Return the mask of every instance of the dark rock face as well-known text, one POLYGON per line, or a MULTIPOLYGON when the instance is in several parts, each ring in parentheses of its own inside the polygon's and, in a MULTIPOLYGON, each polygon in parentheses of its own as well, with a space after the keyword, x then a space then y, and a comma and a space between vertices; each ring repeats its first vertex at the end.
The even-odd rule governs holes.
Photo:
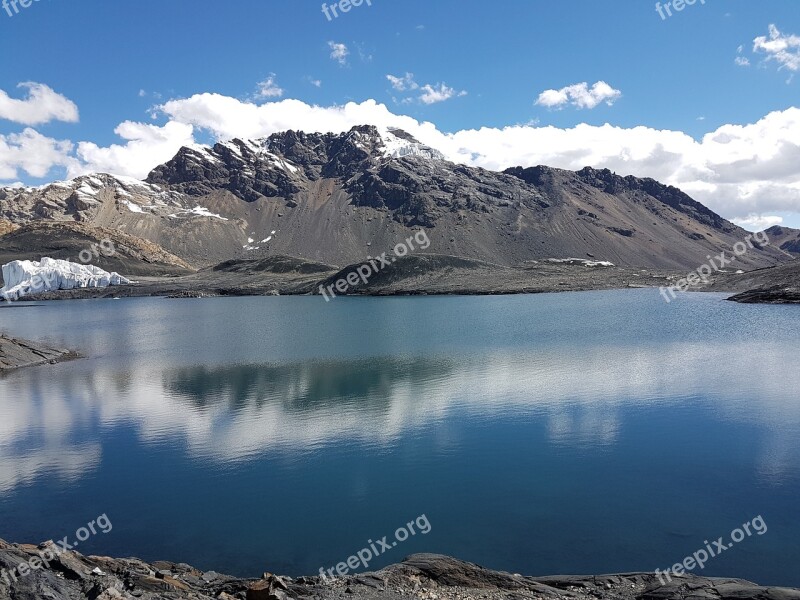
POLYGON ((0 600, 68 599, 73 600, 154 600, 159 599, 190 600, 288 600, 305 598, 358 600, 416 598, 431 600, 506 600, 510 598, 536 598, 552 600, 683 600, 688 597, 704 600, 800 600, 800 590, 788 588, 764 588, 743 580, 677 576, 662 582, 653 574, 628 574, 587 577, 567 576, 535 578, 495 571, 444 556, 429 554, 412 555, 400 563, 376 572, 342 577, 303 577, 296 579, 265 573, 260 580, 239 579, 210 571, 202 572, 188 565, 161 561, 151 564, 135 559, 114 559, 106 557, 85 557, 73 551, 55 552, 57 546, 51 542, 39 546, 13 545, 0 542, 0 600), (56 557, 44 563, 36 559, 43 554, 56 557), (35 562, 38 566, 31 570, 24 566, 35 562))
POLYGON ((228 190, 245 201, 254 201, 261 197, 281 197, 289 199, 321 179, 338 180, 357 206, 388 210, 396 221, 407 226, 433 227, 441 214, 460 210, 488 213, 494 208, 512 207, 546 208, 550 205, 535 188, 507 175, 448 163, 434 150, 423 146, 408 133, 398 129, 392 130, 392 135, 410 145, 410 149, 400 151, 400 156, 387 155, 386 143, 374 126, 357 126, 345 135, 317 134, 289 131, 251 142, 236 139, 207 149, 184 148, 169 162, 153 170, 147 179, 148 183, 162 185, 189 195, 203 196, 220 189, 228 190))
POLYGON ((489 214, 496 210, 506 208, 526 208, 535 210, 549 207, 548 203, 538 190, 504 174, 416 157, 404 157, 369 169, 357 178, 347 182, 345 189, 352 195, 354 204, 392 211, 394 219, 409 226, 434 227, 439 218, 447 213, 469 212, 483 214, 489 214))
POLYGON ((303 179, 265 148, 236 139, 224 144, 217 144, 211 149, 182 148, 171 161, 154 169, 147 178, 148 183, 167 185, 175 190, 191 196, 204 196, 218 189, 228 190, 243 200, 252 201, 264 196, 289 198, 303 189, 303 179))

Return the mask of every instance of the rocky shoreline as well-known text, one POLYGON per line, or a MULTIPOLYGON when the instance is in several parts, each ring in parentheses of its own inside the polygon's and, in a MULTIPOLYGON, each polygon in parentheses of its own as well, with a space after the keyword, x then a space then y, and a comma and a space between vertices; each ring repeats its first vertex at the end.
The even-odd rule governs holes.
POLYGON ((80 358, 79 354, 70 350, 53 348, 34 342, 0 335, 0 375, 15 369, 46 364, 54 364, 58 362, 80 358))
MULTIPOLYGON (((442 255, 420 255, 399 260, 376 273, 366 282, 348 286, 345 293, 335 292, 335 296, 350 295, 380 296, 405 295, 489 295, 601 290, 667 286, 678 277, 679 273, 664 270, 611 267, 591 267, 563 262, 533 261, 513 268, 484 262, 442 255)), ((289 257, 273 257, 268 259, 231 261, 196 273, 171 277, 157 276, 136 277, 135 283, 131 285, 53 291, 29 296, 26 300, 45 300, 132 297, 187 297, 321 294, 320 285, 333 285, 354 271, 359 265, 340 268, 289 257)))
POLYGON ((531 577, 486 569, 474 564, 435 554, 416 554, 376 572, 334 578, 312 577, 292 578, 266 573, 259 579, 241 579, 209 571, 203 572, 183 563, 162 562, 148 563, 134 558, 124 559, 82 555, 72 550, 62 550, 51 541, 38 546, 6 543, 0 539, 0 600, 68 599, 73 600, 151 600, 160 599, 189 600, 284 600, 301 599, 398 600, 402 598, 429 600, 606 600, 800 600, 800 589, 761 586, 740 579, 710 578, 692 575, 672 576, 671 581, 661 581, 654 573, 632 573, 596 576, 565 576, 531 577), (44 563, 36 558, 42 555, 53 558, 44 563), (32 571, 23 566, 38 564, 32 571))

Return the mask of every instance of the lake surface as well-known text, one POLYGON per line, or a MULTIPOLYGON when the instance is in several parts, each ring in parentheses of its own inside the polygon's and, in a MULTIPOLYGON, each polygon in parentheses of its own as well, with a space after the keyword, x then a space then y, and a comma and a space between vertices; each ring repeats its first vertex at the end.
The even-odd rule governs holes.
POLYGON ((1 331, 80 350, 88 359, 18 371, 0 380, 0 538, 22 542, 61 539, 104 513, 114 525, 110 533, 92 536, 77 549, 89 553, 171 560, 241 576, 315 574, 340 562, 423 514, 432 528, 392 547, 369 566, 376 569, 415 552, 438 552, 525 575, 663 570, 760 515, 768 532, 749 536, 706 564, 703 574, 744 577, 762 584, 800 585, 800 308, 736 305, 717 295, 691 294, 667 305, 654 290, 493 297, 339 298, 329 303, 313 297, 64 301, 0 309, 1 331))

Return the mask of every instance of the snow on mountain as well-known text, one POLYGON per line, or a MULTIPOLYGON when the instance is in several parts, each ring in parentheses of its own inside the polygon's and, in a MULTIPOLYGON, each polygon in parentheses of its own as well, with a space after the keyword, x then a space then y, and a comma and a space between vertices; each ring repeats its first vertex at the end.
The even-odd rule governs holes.
POLYGON ((383 152, 384 156, 392 158, 400 158, 408 156, 415 156, 425 158, 431 160, 446 160, 445 155, 437 150, 421 143, 408 133, 400 129, 393 128, 389 128, 380 132, 384 147, 383 152))
POLYGON ((0 296, 8 301, 16 300, 28 295, 58 290, 66 290, 78 288, 102 288, 114 285, 122 285, 131 284, 129 280, 115 272, 111 273, 92 265, 84 265, 45 257, 40 262, 32 261, 13 261, 1 267, 5 286, 0 291, 0 296))
MULTIPOLYGON (((210 212, 182 194, 164 187, 127 177, 99 173, 79 177, 66 181, 59 181, 36 187, 0 189, 0 216, 16 222, 26 222, 39 219, 52 220, 71 220, 92 222, 98 214, 110 214, 105 207, 116 204, 119 214, 133 213, 139 215, 149 214, 162 217, 180 217, 184 218, 211 217, 225 220, 222 216, 210 212)), ((217 159, 208 154, 208 161, 217 159)))

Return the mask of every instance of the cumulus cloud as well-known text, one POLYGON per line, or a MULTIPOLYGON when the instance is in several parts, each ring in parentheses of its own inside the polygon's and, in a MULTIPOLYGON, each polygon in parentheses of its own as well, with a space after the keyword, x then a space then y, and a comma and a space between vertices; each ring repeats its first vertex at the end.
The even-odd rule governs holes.
POLYGON ((678 187, 726 217, 746 219, 754 215, 772 215, 783 212, 800 213, 800 107, 774 112, 751 124, 722 126, 697 140, 682 131, 662 130, 642 126, 629 128, 581 124, 567 129, 533 124, 442 132, 434 124, 397 114, 375 100, 324 107, 289 98, 260 104, 218 94, 206 93, 164 103, 157 108, 159 117, 168 120, 164 125, 125 122, 116 130, 125 142, 104 148, 88 141, 78 144, 77 160, 69 160, 69 144, 48 139, 28 130, 25 145, 2 138, 0 149, 0 179, 17 179, 17 168, 41 177, 51 165, 68 165, 70 176, 89 171, 104 171, 143 178, 152 168, 172 157, 182 145, 193 144, 195 133, 220 139, 262 137, 290 129, 312 132, 345 132, 355 125, 367 124, 405 129, 422 142, 436 148, 455 162, 497 170, 517 165, 532 166, 541 164, 576 170, 588 166, 608 168, 620 174, 650 177, 678 187), (34 149, 34 142, 48 151, 34 149))
POLYGON ((584 82, 568 86, 557 90, 553 89, 546 90, 539 95, 536 104, 550 108, 560 109, 570 104, 578 108, 592 109, 604 102, 609 106, 613 105, 622 95, 621 91, 613 88, 604 81, 599 81, 589 88, 588 82, 584 82))
POLYGON ((180 147, 194 143, 193 128, 190 124, 171 121, 163 126, 126 121, 121 124, 115 129, 115 133, 127 142, 123 145, 116 144, 106 147, 101 147, 91 142, 79 142, 76 155, 81 160, 68 164, 68 176, 73 177, 91 172, 107 172, 139 178, 144 178, 152 168, 172 158, 180 147))
POLYGON ((6 135, 0 135, 0 180, 16 179, 22 171, 32 177, 39 178, 46 177, 53 167, 68 167, 77 162, 71 155, 74 146, 68 141, 60 141, 44 136, 30 128, 25 128, 23 132, 6 135))
POLYGON ((0 89, 0 118, 26 125, 37 125, 46 123, 54 120, 68 122, 77 122, 79 118, 78 108, 75 104, 64 96, 57 93, 48 86, 40 83, 30 82, 19 83, 18 88, 27 89, 27 97, 23 99, 12 98, 4 91, 0 89))
POLYGON ((347 58, 350 53, 348 47, 343 43, 338 43, 333 41, 329 41, 328 45, 331 51, 330 56, 331 59, 337 62, 342 66, 345 66, 347 63, 347 58))
POLYGON ((753 51, 757 53, 762 53, 766 54, 766 61, 771 61, 777 63, 780 69, 785 68, 793 72, 800 71, 800 36, 796 35, 786 35, 780 32, 778 28, 772 23, 769 27, 769 32, 768 36, 760 36, 755 38, 753 44, 753 51))
POLYGON ((259 98, 277 98, 283 96, 284 91, 281 87, 277 85, 275 73, 272 73, 265 79, 257 84, 258 89, 257 94, 259 98))
MULTIPOLYGON (((394 90, 400 92, 419 92, 416 98, 419 102, 428 105, 448 100, 454 97, 460 97, 468 95, 466 91, 457 91, 444 83, 428 84, 421 86, 416 82, 413 73, 407 72, 402 76, 386 75, 394 90)), ((407 96, 402 102, 406 103, 413 100, 407 96)))
POLYGON ((428 105, 445 101, 456 96, 461 97, 467 95, 467 91, 458 91, 442 83, 432 85, 428 84, 421 87, 422 94, 419 96, 419 100, 423 103, 428 105))

